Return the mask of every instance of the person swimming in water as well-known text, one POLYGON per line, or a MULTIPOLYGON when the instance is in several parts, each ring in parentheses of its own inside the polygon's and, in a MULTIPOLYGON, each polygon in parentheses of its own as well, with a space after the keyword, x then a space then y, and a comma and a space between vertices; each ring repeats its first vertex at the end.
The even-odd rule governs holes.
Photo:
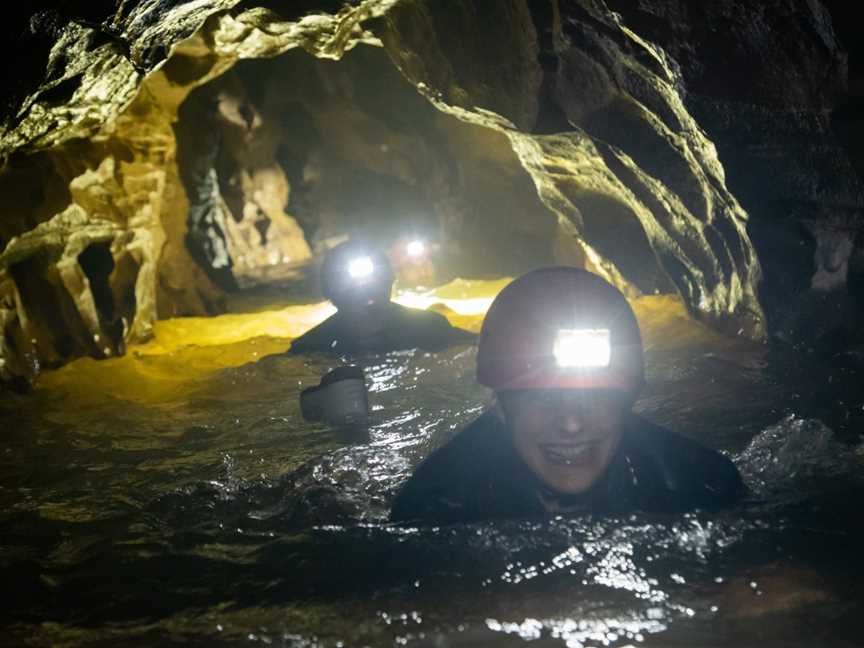
POLYGON ((336 313, 295 340, 289 350, 290 354, 321 352, 339 355, 358 353, 376 353, 415 348, 434 351, 458 344, 473 344, 476 340, 476 334, 452 326, 443 315, 434 312, 408 308, 392 302, 390 298, 394 277, 391 266, 385 254, 361 243, 348 241, 334 248, 326 257, 321 270, 321 281, 324 294, 337 309, 336 313))
POLYGON ((553 267, 533 271, 512 282, 496 297, 483 323, 477 354, 477 382, 494 390, 496 404, 423 462, 395 496, 390 514, 391 521, 420 521, 437 524, 475 521, 484 519, 589 512, 618 513, 631 511, 668 512, 728 507, 742 498, 746 491, 735 465, 723 455, 647 421, 631 410, 645 381, 641 334, 634 314, 623 295, 600 277, 575 267, 553 267))

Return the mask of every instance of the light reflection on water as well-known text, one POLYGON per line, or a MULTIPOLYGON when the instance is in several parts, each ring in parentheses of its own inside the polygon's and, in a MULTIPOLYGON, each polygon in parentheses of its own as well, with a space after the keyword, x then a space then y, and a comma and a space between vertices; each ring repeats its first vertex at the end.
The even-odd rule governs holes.
MULTIPOLYGON (((484 410, 489 396, 473 383, 474 350, 462 348, 439 354, 404 352, 365 361, 374 418, 369 430, 333 430, 300 420, 296 395, 337 363, 333 359, 268 357, 255 363, 236 363, 251 343, 232 339, 214 349, 176 347, 172 355, 124 360, 122 376, 169 375, 175 365, 206 359, 219 369, 169 389, 153 389, 147 402, 125 399, 125 386, 105 384, 103 394, 84 395, 74 386, 90 369, 58 374, 57 387, 0 402, 4 439, 0 454, 3 551, 0 563, 17 596, 1 613, 11 643, 42 645, 330 645, 508 646, 531 640, 537 646, 739 646, 756 637, 763 646, 859 644, 857 583, 864 572, 857 542, 862 530, 855 499, 862 495, 858 374, 832 367, 802 365, 802 359, 701 338, 675 349, 648 335, 649 388, 639 406, 646 415, 734 455, 753 490, 753 500, 740 509, 713 515, 595 517, 416 528, 386 524, 389 499, 416 463, 484 410), (813 388, 831 375, 832 390, 813 388)), ((258 339, 256 349, 283 350, 288 344, 258 339)))

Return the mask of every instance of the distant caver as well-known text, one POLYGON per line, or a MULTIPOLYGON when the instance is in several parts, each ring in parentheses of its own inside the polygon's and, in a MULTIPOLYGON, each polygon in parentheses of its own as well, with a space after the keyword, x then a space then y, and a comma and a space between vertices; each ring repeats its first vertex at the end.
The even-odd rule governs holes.
POLYGON ((346 242, 333 249, 328 255, 322 267, 321 278, 324 295, 339 309, 335 314, 294 341, 288 353, 320 352, 337 355, 364 353, 378 353, 406 349, 439 350, 455 344, 474 343, 476 334, 451 326, 444 316, 434 312, 407 308, 389 301, 394 278, 388 258, 381 252, 362 243, 346 242))

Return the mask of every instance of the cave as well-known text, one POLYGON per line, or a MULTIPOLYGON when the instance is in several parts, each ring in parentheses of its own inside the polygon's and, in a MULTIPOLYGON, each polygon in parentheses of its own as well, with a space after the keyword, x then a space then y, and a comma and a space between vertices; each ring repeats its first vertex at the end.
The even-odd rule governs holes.
POLYGON ((551 645, 745 645, 759 634, 770 645, 790 645, 815 633, 838 644, 858 642, 856 580, 864 571, 852 541, 863 530, 852 503, 860 492, 864 395, 864 67, 850 8, 834 1, 511 0, 210 0, 173 2, 40 3, 10 10, 2 48, 8 76, 0 112, 0 415, 7 445, 2 464, 8 570, 21 592, 6 614, 13 644, 280 643, 284 645, 506 645, 528 639, 551 645), (320 269, 329 252, 344 241, 360 241, 389 255, 395 274, 393 302, 437 314, 476 334, 492 301, 514 278, 547 266, 575 266, 600 276, 626 297, 642 327, 647 382, 635 411, 727 455, 743 475, 752 499, 727 513, 698 511, 671 518, 577 518, 427 529, 389 524, 386 507, 410 471, 476 414, 499 406, 475 381, 476 350, 402 351, 363 361, 373 424, 361 432, 303 421, 298 398, 347 358, 290 357, 291 342, 335 312, 322 293, 320 269), (423 242, 423 263, 406 258, 405 245, 423 242))
MULTIPOLYGON (((433 11, 421 4, 366 3, 330 14, 286 18, 271 8, 178 12, 169 34, 171 49, 141 42, 141 52, 129 58, 82 18, 67 38, 80 57, 51 60, 51 70, 70 69, 32 91, 7 128, 2 193, 14 216, 3 223, 4 256, 13 257, 16 245, 36 251, 38 237, 54 235, 71 209, 94 224, 113 224, 112 255, 126 255, 139 268, 136 281, 125 280, 126 325, 108 330, 97 322, 114 320, 110 313, 90 314, 92 334, 111 341, 112 351, 147 339, 159 318, 223 313, 235 293, 292 283, 314 295, 316 264, 338 239, 362 236, 387 249, 407 237, 426 237, 435 251, 436 274, 425 282, 513 276, 543 265, 571 262, 599 273, 630 295, 670 294, 679 297, 692 316, 726 332, 760 340, 784 327, 788 318, 778 305, 784 290, 759 290, 762 275, 791 292, 805 292, 806 270, 793 280, 770 253, 761 264, 752 240, 768 248, 784 236, 798 258, 813 253, 822 229, 770 218, 753 219, 726 183, 726 170, 689 103, 701 107, 683 90, 684 70, 659 47, 631 33, 615 12, 599 7, 535 8, 512 2, 494 30, 483 22, 484 9, 433 11)), ((25 329, 38 318, 9 309, 5 336, 34 339, 25 329)), ((4 364, 6 377, 33 377, 18 346, 4 364)), ((31 350, 44 366, 58 363, 36 345, 31 350)), ((7 272, 8 300, 19 289, 7 272)), ((93 348, 79 343, 76 353, 93 356, 93 348)), ((735 187, 749 201, 752 190, 735 187)))

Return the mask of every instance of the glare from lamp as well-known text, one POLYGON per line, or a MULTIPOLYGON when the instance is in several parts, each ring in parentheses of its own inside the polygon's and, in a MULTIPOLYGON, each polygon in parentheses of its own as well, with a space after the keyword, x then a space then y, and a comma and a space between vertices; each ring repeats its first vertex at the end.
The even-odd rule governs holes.
POLYGON ((562 329, 557 332, 553 350, 557 365, 563 368, 600 368, 609 366, 611 357, 610 333, 609 329, 562 329))
POLYGON ((422 256, 425 252, 425 247, 424 243, 420 240, 414 240, 407 244, 406 249, 407 254, 412 257, 416 258, 422 256))
POLYGON ((352 279, 363 279, 368 277, 373 274, 375 268, 371 259, 367 256, 364 256, 353 259, 348 265, 348 272, 352 279))

